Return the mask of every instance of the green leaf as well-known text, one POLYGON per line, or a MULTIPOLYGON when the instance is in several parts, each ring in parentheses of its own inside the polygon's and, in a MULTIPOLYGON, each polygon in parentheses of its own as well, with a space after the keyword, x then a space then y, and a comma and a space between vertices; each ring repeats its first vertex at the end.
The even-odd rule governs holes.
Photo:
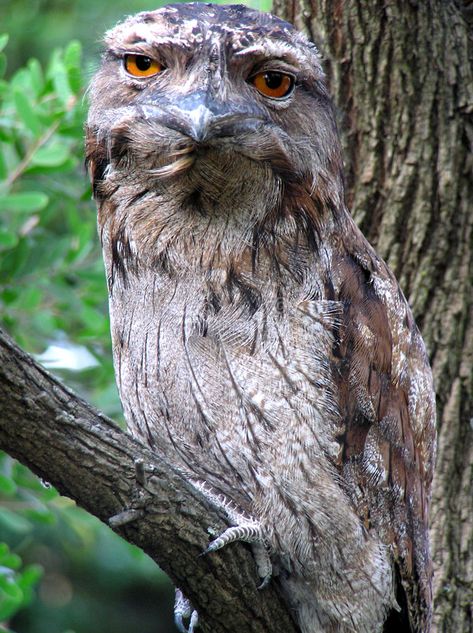
POLYGON ((0 196, 0 211, 4 211, 6 209, 17 212, 31 212, 43 209, 48 203, 49 199, 47 195, 42 192, 31 191, 20 193, 0 196))
POLYGON ((0 148, 0 181, 6 179, 6 178, 8 174, 8 170, 6 162, 1 147, 0 148))
POLYGON ((16 303, 16 308, 26 311, 31 311, 39 307, 42 297, 42 291, 38 286, 34 286, 22 288, 22 290, 19 294, 16 303))
POLYGON ((35 586, 41 578, 43 574, 43 570, 41 566, 37 565, 28 565, 21 574, 17 583, 24 595, 22 603, 23 607, 28 605, 31 601, 34 595, 33 590, 35 586))
POLYGON ((18 534, 26 534, 32 531, 32 524, 28 520, 17 514, 5 508, 0 507, 0 532, 4 530, 18 534))
POLYGON ((32 164, 35 165, 51 167, 58 166, 64 163, 67 159, 69 155, 68 147, 62 143, 56 142, 44 147, 39 148, 32 157, 32 164))
POLYGON ((3 51, 8 42, 9 38, 9 35, 5 33, 0 35, 0 52, 3 51))
POLYGON ((43 574, 43 568, 39 565, 33 564, 27 566, 22 573, 19 583, 22 589, 30 588, 36 584, 41 578, 43 574))
POLYGON ((8 568, 12 570, 17 570, 21 567, 22 561, 20 557, 16 553, 9 552, 0 559, 2 566, 8 568))
POLYGON ((18 243, 19 239, 17 235, 3 228, 0 228, 0 250, 7 250, 15 247, 18 243))
POLYGON ((8 577, 2 576, 0 574, 0 621, 10 618, 18 609, 20 607, 23 600, 23 592, 14 581, 8 577))
MULTIPOLYGON (((2 129, 2 127, 0 127, 0 141, 2 141, 8 143, 12 142, 12 138, 11 131, 9 130, 2 129)), ((3 121, 0 121, 0 124, 5 125, 7 124, 3 121)), ((0 96, 1 94, 1 88, 0 90, 0 96)), ((2 83, 1 81, 0 84, 2 83)))
POLYGON ((68 45, 64 53, 64 61, 66 68, 70 69, 75 68, 80 68, 81 66, 82 47, 80 42, 77 40, 72 40, 68 45))
POLYGON ((0 78, 1 76, 2 78, 5 73, 7 66, 7 60, 6 56, 2 53, 0 53, 0 78))
POLYGON ((0 597, 3 592, 8 598, 18 600, 22 600, 22 592, 18 587, 15 582, 12 581, 10 575, 0 575, 0 597))
MULTIPOLYGON (((15 280, 21 277, 24 273, 27 261, 28 261, 29 249, 27 240, 24 239, 20 239, 16 247, 13 249, 6 251, 2 257, 0 264, 0 268, 2 272, 2 283, 8 283, 8 280, 15 280)), ((0 210, 2 206, 0 200, 0 210)))
MULTIPOLYGON (((72 171, 76 166, 82 162, 77 157, 73 155, 69 155, 63 163, 56 165, 32 165, 24 172, 30 175, 40 174, 44 176, 51 174, 55 174, 56 175, 60 173, 72 171)), ((77 176, 78 178, 81 176, 77 176)))
POLYGON ((8 477, 4 475, 0 474, 0 493, 1 493, 7 496, 11 496, 17 491, 17 487, 14 481, 8 477))
POLYGON ((41 123, 36 114, 26 94, 18 90, 14 90, 14 96, 15 106, 19 116, 29 130, 37 137, 41 134, 42 128, 41 123))
POLYGON ((105 315, 101 313, 97 310, 85 304, 82 305, 81 315, 86 331, 85 333, 91 335, 99 334, 107 329, 107 323, 105 315))
POLYGON ((66 106, 72 97, 72 92, 69 83, 67 70, 59 50, 56 50, 53 55, 50 67, 48 70, 48 75, 51 79, 55 90, 60 101, 66 106))
POLYGON ((42 69, 40 64, 37 59, 32 58, 28 62, 28 68, 30 71, 30 75, 32 84, 35 90, 36 96, 38 96, 42 93, 44 86, 44 79, 42 69))
POLYGON ((25 516, 30 519, 36 524, 53 525, 56 523, 56 517, 54 513, 45 508, 40 510, 39 509, 35 510, 30 509, 25 511, 25 516))
POLYGON ((80 90, 82 85, 81 70, 81 62, 82 48, 80 42, 73 39, 67 47, 64 54, 64 62, 67 72, 69 83, 74 93, 78 93, 80 90))
MULTIPOLYGON (((19 292, 16 288, 14 289, 8 287, 4 289, 3 290, 0 296, 2 300, 3 303, 7 305, 14 302, 17 299, 19 292)), ((1 549, 0 552, 1 554, 1 549)))

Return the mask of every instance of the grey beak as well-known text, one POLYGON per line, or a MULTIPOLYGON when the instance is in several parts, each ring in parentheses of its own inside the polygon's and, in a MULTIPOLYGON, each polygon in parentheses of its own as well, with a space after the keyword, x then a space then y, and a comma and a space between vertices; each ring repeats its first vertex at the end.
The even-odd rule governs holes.
POLYGON ((235 105, 230 106, 225 104, 217 103, 208 103, 208 99, 196 98, 196 94, 183 99, 178 105, 172 104, 161 106, 146 104, 142 106, 142 111, 145 118, 153 119, 166 126, 188 137, 196 142, 201 143, 219 137, 234 136, 262 125, 264 121, 264 115, 259 111, 253 111, 246 107, 238 109, 235 105))
POLYGON ((215 118, 214 114, 205 104, 200 104, 193 109, 189 110, 180 111, 180 114, 185 122, 179 131, 181 131, 189 136, 197 142, 205 141, 212 123, 215 118))

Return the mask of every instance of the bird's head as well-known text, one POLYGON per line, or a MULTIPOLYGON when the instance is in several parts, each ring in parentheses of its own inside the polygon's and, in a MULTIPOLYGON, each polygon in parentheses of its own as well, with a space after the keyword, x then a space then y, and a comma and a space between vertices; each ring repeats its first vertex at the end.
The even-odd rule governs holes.
POLYGON ((133 225, 135 232, 162 237, 164 228, 179 232, 209 217, 215 225, 237 230, 239 241, 251 242, 251 233, 264 231, 265 223, 291 222, 320 223, 328 205, 332 210, 344 204, 338 135, 316 47, 289 24, 273 16, 238 5, 226 6, 195 3, 172 5, 129 18, 106 34, 106 52, 90 87, 90 110, 87 126, 87 160, 99 208, 99 222, 104 223, 113 211, 116 226, 133 225))

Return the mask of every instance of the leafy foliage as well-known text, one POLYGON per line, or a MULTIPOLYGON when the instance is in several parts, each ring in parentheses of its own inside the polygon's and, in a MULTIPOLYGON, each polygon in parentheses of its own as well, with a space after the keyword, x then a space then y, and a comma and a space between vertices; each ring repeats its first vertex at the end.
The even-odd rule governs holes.
POLYGON ((93 356, 100 359, 85 386, 94 391, 86 394, 113 415, 119 411, 118 402, 110 398, 111 367, 106 303, 102 263, 96 238, 95 214, 82 163, 83 127, 85 102, 82 95, 81 62, 81 48, 78 42, 71 42, 63 53, 55 50, 44 72, 37 60, 31 60, 8 81, 0 82, 0 210, 0 268, 2 272, 0 294, 3 323, 21 345, 32 352, 43 351, 53 340, 67 348, 68 338, 88 346, 93 356))
MULTIPOLYGON (((48 506, 48 502, 57 497, 57 493, 53 489, 42 486, 40 482, 30 474, 28 470, 13 460, 3 456, 0 462, 0 498, 2 504, 0 508, 0 533, 6 536, 12 533, 20 542, 34 530, 34 523, 46 523, 50 524, 53 520, 53 516, 48 506)), ((36 564, 23 566, 22 558, 5 543, 0 543, 0 623, 12 617, 16 612, 30 603, 33 597, 32 590, 42 576, 42 568, 36 564)))
MULTIPOLYGON (((85 113, 80 43, 73 41, 63 51, 55 50, 45 68, 33 58, 7 81, 5 77, 6 60, 3 50, 9 38, 1 35, 0 48, 0 322, 20 344, 107 413, 119 419, 120 408, 113 378, 104 274, 96 231, 95 211, 83 164, 83 124, 85 113)), ((0 542, 0 593, 0 631, 14 631, 18 625, 23 633, 59 633, 73 625, 77 633, 91 633, 100 617, 106 622, 99 630, 156 632, 170 630, 169 590, 160 571, 138 550, 126 544, 98 522, 6 455, 0 455, 0 542), (90 580, 102 585, 94 596, 90 580), (167 618, 159 612, 166 608, 167 618)))
POLYGON ((22 607, 28 605, 31 600, 32 594, 32 589, 39 579, 42 572, 41 568, 37 565, 30 565, 20 570, 22 563, 21 559, 18 555, 11 552, 7 544, 0 542, 0 622, 6 620, 22 607))

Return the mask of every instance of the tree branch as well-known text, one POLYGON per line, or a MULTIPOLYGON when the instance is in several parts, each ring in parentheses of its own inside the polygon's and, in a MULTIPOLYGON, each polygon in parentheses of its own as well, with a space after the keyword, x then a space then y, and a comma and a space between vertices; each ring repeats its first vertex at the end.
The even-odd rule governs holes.
POLYGON ((212 554, 200 556, 209 542, 209 528, 219 534, 228 526, 224 514, 213 506, 170 465, 143 445, 121 430, 110 420, 82 400, 49 374, 0 330, 0 448, 30 467, 35 473, 51 483, 62 493, 112 527, 117 533, 149 554, 192 601, 199 614, 202 632, 223 633, 249 632, 260 633, 296 633, 297 629, 282 599, 276 579, 264 591, 257 591, 258 578, 254 561, 248 547, 243 544, 232 545, 212 554))

